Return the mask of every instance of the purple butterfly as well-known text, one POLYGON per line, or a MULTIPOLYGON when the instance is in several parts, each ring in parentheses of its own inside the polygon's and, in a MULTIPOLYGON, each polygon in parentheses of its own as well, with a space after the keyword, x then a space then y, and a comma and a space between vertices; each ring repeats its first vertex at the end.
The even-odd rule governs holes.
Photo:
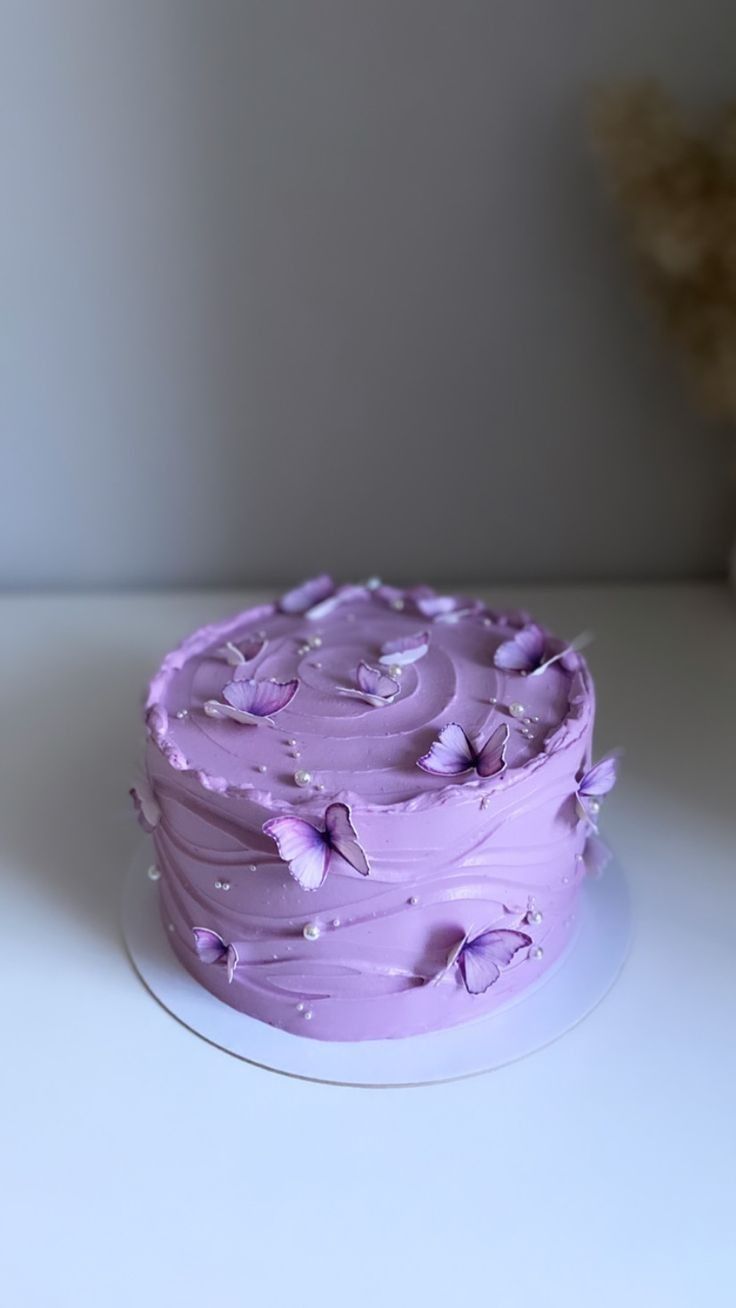
POLYGON ((140 826, 148 834, 152 833, 159 824, 161 817, 161 811, 152 789, 146 779, 130 789, 129 793, 134 805, 136 816, 140 826))
POLYGON ((594 819, 600 808, 600 799, 612 790, 616 782, 618 762, 614 754, 605 757, 586 771, 578 783, 576 794, 576 801, 578 812, 581 818, 590 822, 595 827, 594 819))
POLYGON ((333 855, 337 855, 363 876, 368 875, 370 870, 366 855, 358 840, 347 804, 336 802, 327 807, 324 817, 325 826, 322 830, 303 818, 287 816, 270 819, 263 825, 263 831, 275 841, 281 858, 288 866, 291 874, 304 890, 316 890, 322 885, 329 869, 333 855))
POLYGON ((195 940, 195 945, 200 961, 207 964, 222 964, 226 966, 228 984, 233 981, 234 973, 239 961, 237 949, 234 944, 226 944, 220 935, 211 929, 196 927, 191 929, 195 940))
POLYGON ((244 725, 257 725, 264 722, 273 726, 273 715, 281 711, 291 702, 299 687, 298 679, 282 683, 273 681, 250 679, 237 679, 228 683, 222 691, 225 703, 215 700, 207 700, 204 705, 204 711, 208 716, 216 718, 228 718, 244 725))
POLYGON ((284 594, 279 601, 279 607, 283 613, 298 614, 304 613, 331 595, 334 590, 334 584, 332 578, 327 574, 322 574, 306 581, 302 584, 284 594))
POLYGON ((484 993, 499 979, 502 968, 509 964, 520 949, 531 946, 532 938, 527 933, 512 929, 501 928, 485 930, 477 933, 469 932, 450 950, 445 966, 434 980, 438 981, 457 963, 468 993, 476 995, 484 993))
POLYGON ((422 614, 436 622, 455 623, 468 616, 472 616, 480 611, 482 607, 480 601, 466 601, 456 597, 431 595, 425 596, 420 595, 415 598, 416 606, 422 614))
POLYGON ((401 667, 416 662, 425 656, 428 650, 430 638, 428 631, 421 631, 386 642, 382 645, 379 662, 384 665, 401 667))
POLYGON ((379 707, 391 704, 400 690, 399 682, 379 668, 375 668, 362 660, 358 666, 356 674, 357 688, 345 687, 338 687, 338 694, 360 698, 372 706, 379 707))
POLYGON ((577 650, 584 647, 590 638, 586 632, 566 646, 559 642, 550 643, 551 638, 537 623, 528 623, 514 637, 501 643, 495 651, 494 664, 499 670, 534 675, 538 675, 558 660, 568 673, 576 671, 580 664, 577 650))
POLYGON ((455 723, 450 723, 442 728, 436 741, 432 744, 428 753, 418 760, 418 764, 423 770, 436 775, 453 776, 475 769, 480 777, 487 778, 500 775, 506 768, 505 750, 509 737, 509 729, 506 723, 502 724, 493 731, 487 741, 479 748, 475 747, 462 727, 455 723))
POLYGON ((267 641, 265 637, 252 635, 245 638, 237 644, 229 640, 224 646, 217 649, 216 654, 225 659, 228 664, 236 668, 241 668, 247 663, 251 662, 257 658, 265 648, 267 641))
POLYGON ((366 599, 368 595, 366 587, 358 585, 343 585, 336 592, 307 609, 306 616, 309 620, 316 621, 327 617, 341 605, 353 601, 366 599))

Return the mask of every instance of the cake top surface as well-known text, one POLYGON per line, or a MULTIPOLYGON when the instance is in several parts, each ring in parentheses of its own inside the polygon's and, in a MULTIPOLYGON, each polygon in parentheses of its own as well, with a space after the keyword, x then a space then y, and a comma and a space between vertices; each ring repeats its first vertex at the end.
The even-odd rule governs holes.
MULTIPOLYGON (((245 793, 274 809, 314 807, 336 797, 366 807, 440 803, 468 788, 475 794, 508 785, 579 731, 592 708, 592 685, 583 659, 520 612, 499 613, 465 597, 439 596, 427 586, 401 590, 375 582, 335 588, 327 576, 313 579, 272 604, 262 605, 196 632, 166 658, 150 686, 146 707, 149 734, 176 770, 194 772, 205 789, 245 793), (446 726, 456 723, 467 736, 467 769, 449 774, 462 763, 433 744, 446 726), (484 764, 477 759, 490 739, 484 764)), ((466 749, 460 732, 445 738, 456 754, 466 749)))

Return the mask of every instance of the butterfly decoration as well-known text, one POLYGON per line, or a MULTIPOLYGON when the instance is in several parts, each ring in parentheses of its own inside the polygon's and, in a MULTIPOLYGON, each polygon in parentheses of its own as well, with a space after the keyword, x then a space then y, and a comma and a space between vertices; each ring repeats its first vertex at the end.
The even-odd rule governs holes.
POLYGON ((279 601, 279 607, 282 612, 292 614, 302 614, 313 608, 333 594, 335 588, 332 578, 327 574, 320 574, 284 594, 279 601))
POLYGON ((462 727, 455 723, 450 723, 442 728, 437 739, 432 744, 427 754, 418 760, 418 766, 429 773, 442 776, 453 776, 474 770, 483 778, 498 776, 506 769, 505 749, 509 738, 509 728, 506 722, 497 727, 482 746, 476 747, 462 727))
POLYGON ((360 585, 345 585, 338 588, 335 592, 306 610, 306 617, 310 620, 316 621, 326 618, 340 606, 351 601, 364 600, 369 596, 365 587, 360 585))
POLYGON ((485 993, 500 977, 502 969, 509 965, 519 950, 532 945, 532 937, 524 932, 508 928, 497 928, 477 932, 469 931, 451 948, 445 965, 433 980, 438 983, 455 965, 459 968, 466 990, 473 995, 485 993))
POLYGON ((152 833, 159 824, 161 817, 161 810, 151 787, 147 780, 143 780, 130 789, 129 793, 133 803, 137 819, 143 830, 148 834, 152 833))
POLYGON ((236 669, 243 667, 257 658, 266 647, 267 639, 263 636, 252 635, 246 637, 237 644, 231 641, 216 650, 217 655, 225 659, 228 664, 236 669))
POLYGON ((363 876, 367 876, 370 870, 367 858, 352 823, 350 810, 345 803, 333 802, 327 808, 324 815, 324 828, 317 827, 311 822, 296 816, 270 818, 261 829, 276 842, 280 857, 288 866, 290 873, 304 890, 317 890, 323 883, 333 859, 337 855, 363 876))
POLYGON ((382 665, 403 667, 417 661, 425 656, 429 648, 430 637, 428 631, 421 631, 383 643, 379 660, 382 665))
POLYGON ((537 623, 529 623, 518 631, 514 637, 500 644, 494 653, 494 666, 503 671, 537 676, 557 661, 568 672, 573 673, 580 667, 580 661, 577 651, 585 646, 590 640, 589 633, 583 633, 567 646, 559 642, 551 642, 549 635, 537 623), (559 649, 553 647, 560 644, 559 649))
POLYGON ((611 850, 599 836, 593 832, 587 837, 582 856, 583 862, 587 875, 594 879, 602 875, 612 857, 611 850))
POLYGON ((616 755, 608 755, 587 770, 578 782, 576 793, 576 805, 580 818, 589 822, 595 831, 594 819, 599 811, 601 798, 612 790, 617 780, 618 761, 616 755))
POLYGON ((480 601, 467 601, 456 597, 420 594, 415 596, 415 602, 416 606, 423 616, 430 618, 435 622, 446 623, 456 623, 466 617, 476 615, 482 608, 480 601))
POLYGON ((226 966, 228 983, 232 983, 235 970, 240 960, 235 944, 227 944, 217 932, 206 928, 196 927, 191 929, 194 936, 196 951, 201 962, 208 964, 222 964, 226 966))
POLYGON ((390 705, 395 699, 400 689, 400 683, 382 669, 373 667, 366 662, 362 660, 358 666, 356 674, 357 687, 338 687, 338 693, 362 699, 373 707, 379 707, 390 705))
POLYGON ((249 679, 234 679, 225 686, 222 693, 225 703, 215 700, 207 700, 204 705, 205 715, 215 718, 227 718, 244 725, 273 724, 273 715, 280 712, 291 702, 299 687, 299 679, 283 682, 249 679))

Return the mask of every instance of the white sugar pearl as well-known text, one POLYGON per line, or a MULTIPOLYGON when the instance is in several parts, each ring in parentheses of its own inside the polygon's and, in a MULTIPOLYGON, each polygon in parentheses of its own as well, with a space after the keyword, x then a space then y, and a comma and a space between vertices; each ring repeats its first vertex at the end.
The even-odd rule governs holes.
POLYGON ((498 701, 497 697, 490 697, 489 702, 493 706, 497 705, 498 701))
POLYGON ((150 865, 147 872, 148 878, 152 881, 156 881, 160 878, 161 874, 159 869, 154 865, 150 865))
POLYGON ((541 923, 543 919, 543 915, 541 911, 537 910, 532 910, 534 911, 529 912, 527 916, 529 922, 532 923, 537 924, 541 923))
POLYGON ((173 933, 175 930, 175 924, 172 922, 168 924, 168 928, 169 932, 173 933))
POLYGON ((365 583, 366 589, 371 590, 375 590, 379 588, 382 583, 380 577, 376 576, 371 576, 365 583))
POLYGON ((518 702, 511 702, 509 705, 509 712, 514 718, 521 719, 525 717, 526 713, 524 705, 518 702))
POLYGON ((391 665, 388 670, 390 676, 395 679, 400 679, 402 676, 403 670, 401 666, 397 665, 391 665))
POLYGON ((313 922, 305 925, 302 933, 305 939, 309 941, 315 941, 319 938, 321 933, 319 925, 313 922))
POLYGON ((291 757, 295 759, 297 759, 301 757, 301 753, 299 750, 295 749, 291 751, 291 757))
POLYGON ((339 918, 335 918, 334 920, 333 918, 332 924, 333 928, 337 928, 341 925, 341 921, 339 918))
POLYGON ((312 1020, 313 1014, 311 1010, 308 1009, 303 1012, 303 1016, 305 1020, 312 1020))
POLYGON ((230 882, 228 881, 224 881, 221 883, 221 887, 223 891, 229 891, 230 887, 230 882))
POLYGON ((298 743, 296 739, 292 738, 288 739, 286 743, 292 748, 296 747, 298 743))
POLYGON ((294 780, 296 784, 301 787, 309 785, 312 779, 311 775, 307 770, 299 769, 294 774, 294 780))
POLYGON ((214 884, 216 889, 222 889, 222 883, 220 880, 216 880, 214 884))
POLYGON ((407 902, 411 906, 416 906, 418 903, 418 898, 415 896, 410 896, 407 902))
POLYGON ((595 799, 590 799, 587 804, 588 810, 592 815, 597 815, 600 811, 601 805, 599 801, 595 799))
POLYGON ((250 865, 249 863, 248 870, 251 872, 255 872, 257 869, 255 864, 251 863, 250 865))
POLYGON ((318 634, 314 634, 309 637, 307 642, 310 648, 315 649, 320 648, 323 643, 322 637, 318 634))
POLYGON ((403 610, 405 606, 405 601, 401 598, 396 598, 391 601, 391 606, 394 610, 399 611, 403 610))
POLYGON ((188 718, 188 709, 184 708, 177 711, 175 715, 177 719, 182 720, 188 718))
POLYGON ((315 789, 319 791, 324 791, 325 787, 324 783, 319 782, 315 784, 315 789))
POLYGON ((297 651, 299 655, 306 655, 309 651, 309 646, 306 644, 300 644, 297 651))
POLYGON ((259 764, 256 769, 259 773, 264 774, 267 770, 267 766, 264 764, 259 764))
POLYGON ((297 1011, 301 1013, 304 1012, 305 1007, 304 1003, 300 1001, 296 1006, 297 1011))
POLYGON ((315 669, 319 670, 323 667, 321 661, 315 661, 312 665, 315 669))
POLYGON ((529 954, 530 959, 539 960, 543 957, 543 950, 541 946, 537 946, 530 949, 529 954))

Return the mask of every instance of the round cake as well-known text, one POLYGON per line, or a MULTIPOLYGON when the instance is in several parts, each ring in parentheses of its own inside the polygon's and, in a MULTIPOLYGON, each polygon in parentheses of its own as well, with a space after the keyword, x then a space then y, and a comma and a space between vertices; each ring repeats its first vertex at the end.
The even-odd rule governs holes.
POLYGON ((347 1041, 409 1036, 473 1020, 522 997, 559 959, 574 933, 576 899, 586 871, 600 866, 606 854, 595 833, 599 801, 616 780, 614 759, 590 766, 595 693, 583 656, 520 612, 496 612, 471 599, 440 595, 425 586, 402 590, 378 582, 336 587, 323 575, 268 603, 196 632, 165 658, 146 700, 146 777, 132 792, 140 822, 153 838, 163 920, 179 961, 208 991, 243 1013, 300 1036, 347 1041))

